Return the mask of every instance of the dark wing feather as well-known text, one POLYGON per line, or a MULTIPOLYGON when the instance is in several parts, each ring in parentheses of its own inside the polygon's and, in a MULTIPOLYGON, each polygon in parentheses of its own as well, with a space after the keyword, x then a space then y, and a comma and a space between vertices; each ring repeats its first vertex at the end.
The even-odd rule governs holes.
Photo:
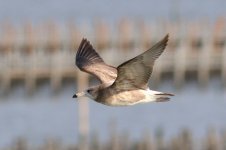
POLYGON ((83 39, 78 49, 76 56, 76 60, 75 62, 79 69, 83 71, 91 74, 97 77, 102 83, 113 82, 117 76, 117 71, 114 67, 107 65, 99 55, 92 46, 88 40, 84 39, 83 39))
POLYGON ((111 87, 116 89, 119 90, 124 90, 143 89, 147 89, 147 84, 152 72, 155 60, 161 55, 165 48, 167 44, 168 40, 168 35, 165 36, 165 37, 151 48, 136 57, 125 62, 117 67, 118 73, 118 75, 115 81, 111 87))

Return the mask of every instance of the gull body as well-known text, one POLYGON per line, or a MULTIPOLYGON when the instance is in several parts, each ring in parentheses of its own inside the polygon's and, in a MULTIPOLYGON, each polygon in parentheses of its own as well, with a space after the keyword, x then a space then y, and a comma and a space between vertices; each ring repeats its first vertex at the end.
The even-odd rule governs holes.
POLYGON ((162 92, 150 90, 148 86, 148 82, 152 72, 155 60, 161 55, 165 48, 167 44, 168 38, 167 34, 162 40, 149 49, 143 53, 123 63, 116 68, 106 64, 92 46, 88 40, 83 39, 78 49, 75 60, 76 64, 80 70, 91 74, 95 76, 99 79, 101 83, 97 86, 91 87, 84 91, 76 94, 72 97, 74 98, 84 96, 88 97, 99 103, 110 106, 127 106, 134 105, 139 103, 156 102, 163 102, 168 101, 173 94, 162 92))

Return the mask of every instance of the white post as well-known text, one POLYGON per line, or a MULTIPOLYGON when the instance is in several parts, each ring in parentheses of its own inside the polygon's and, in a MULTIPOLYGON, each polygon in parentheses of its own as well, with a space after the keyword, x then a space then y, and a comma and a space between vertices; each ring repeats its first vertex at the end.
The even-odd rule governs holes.
MULTIPOLYGON (((80 97, 78 101, 79 105, 78 111, 79 125, 79 136, 80 140, 79 147, 80 150, 88 150, 89 148, 89 144, 88 140, 89 134, 89 107, 88 102, 86 97, 80 97)), ((87 74, 80 71, 79 70, 78 77, 78 81, 77 86, 78 84, 78 90, 79 92, 85 90, 88 86, 88 76, 87 74)))

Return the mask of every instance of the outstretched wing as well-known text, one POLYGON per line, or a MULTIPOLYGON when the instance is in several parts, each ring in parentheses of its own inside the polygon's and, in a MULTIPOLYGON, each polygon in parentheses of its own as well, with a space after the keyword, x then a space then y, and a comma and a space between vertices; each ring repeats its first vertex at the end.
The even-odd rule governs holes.
POLYGON ((116 79, 117 75, 117 71, 114 67, 107 65, 95 50, 87 39, 82 39, 76 55, 75 63, 81 71, 83 71, 91 74, 95 76, 103 83, 112 82, 116 79))
POLYGON ((165 48, 167 44, 168 40, 168 33, 165 37, 151 48, 139 55, 134 58, 127 61, 117 67, 118 73, 118 75, 115 81, 112 85, 111 88, 115 88, 120 91, 126 90, 141 89, 147 89, 148 83, 148 81, 151 75, 153 68, 155 60, 161 55, 165 48))

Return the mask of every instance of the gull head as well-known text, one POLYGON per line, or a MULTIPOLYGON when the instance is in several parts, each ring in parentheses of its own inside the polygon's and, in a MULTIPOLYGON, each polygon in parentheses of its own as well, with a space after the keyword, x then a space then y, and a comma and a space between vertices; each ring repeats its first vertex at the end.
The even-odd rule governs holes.
POLYGON ((98 95, 98 89, 96 88, 90 88, 82 92, 77 93, 73 95, 73 98, 76 98, 85 96, 90 98, 91 99, 96 99, 98 95))

